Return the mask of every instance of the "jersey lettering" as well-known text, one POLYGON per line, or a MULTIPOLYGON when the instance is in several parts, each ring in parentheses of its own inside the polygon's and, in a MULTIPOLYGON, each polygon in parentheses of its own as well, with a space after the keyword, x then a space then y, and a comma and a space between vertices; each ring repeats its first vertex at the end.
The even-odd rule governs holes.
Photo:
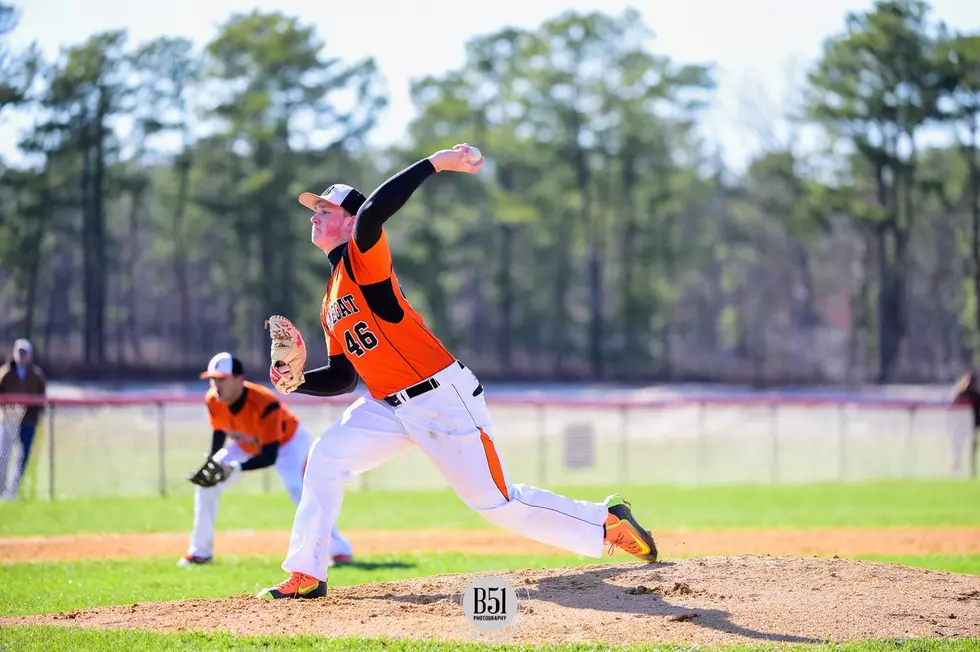
POLYGON ((227 435, 244 449, 252 449, 260 447, 260 441, 259 437, 250 435, 241 432, 233 431, 227 435))
POLYGON ((328 329, 332 330, 337 321, 344 318, 360 312, 352 294, 348 294, 338 298, 329 305, 327 313, 327 325, 328 329))

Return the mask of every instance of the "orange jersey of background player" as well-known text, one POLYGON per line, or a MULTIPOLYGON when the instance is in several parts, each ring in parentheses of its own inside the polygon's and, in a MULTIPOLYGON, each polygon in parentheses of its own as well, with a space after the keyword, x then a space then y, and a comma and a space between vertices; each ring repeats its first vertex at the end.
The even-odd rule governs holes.
POLYGON ((411 306, 402 293, 393 269, 391 254, 386 235, 382 232, 380 240, 365 253, 360 251, 352 238, 343 256, 343 263, 337 265, 331 277, 321 310, 321 323, 326 337, 328 356, 345 354, 373 397, 381 399, 427 379, 456 360, 423 322, 422 318, 411 306))
POLYGON ((271 390, 249 381, 244 381, 244 390, 241 400, 230 406, 220 400, 214 388, 208 390, 205 399, 209 412, 211 425, 214 430, 225 432, 242 450, 251 455, 258 455, 264 446, 277 441, 282 445, 290 441, 296 432, 298 425, 297 419, 271 390))

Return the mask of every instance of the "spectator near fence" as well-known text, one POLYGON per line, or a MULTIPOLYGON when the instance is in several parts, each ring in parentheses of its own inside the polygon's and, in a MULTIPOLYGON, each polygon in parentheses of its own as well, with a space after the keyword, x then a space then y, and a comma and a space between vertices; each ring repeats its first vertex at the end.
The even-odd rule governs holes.
MULTIPOLYGON (((960 405, 967 405, 971 407, 973 415, 971 432, 967 449, 968 453, 968 465, 969 477, 976 477, 978 444, 980 440, 978 433, 980 429, 980 391, 978 391, 976 373, 971 371, 961 377, 954 388, 953 404, 960 405)), ((957 446, 954 452, 954 473, 958 472, 960 455, 962 450, 962 446, 957 446)))
MULTIPOLYGON (((13 499, 18 495, 22 476, 28 462, 38 423, 43 406, 4 405, 0 425, 0 498, 13 499), (8 468, 11 476, 8 484, 8 468)), ((0 368, 0 394, 27 394, 44 396, 46 392, 46 379, 41 369, 32 361, 33 347, 27 339, 19 339, 14 343, 12 359, 0 368)))

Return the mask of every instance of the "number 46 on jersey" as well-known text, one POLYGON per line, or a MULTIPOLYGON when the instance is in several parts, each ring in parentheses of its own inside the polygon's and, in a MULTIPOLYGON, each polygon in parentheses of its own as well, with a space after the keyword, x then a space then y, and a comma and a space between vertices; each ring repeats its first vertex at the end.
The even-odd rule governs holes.
POLYGON ((367 323, 363 321, 359 321, 351 328, 344 331, 344 339, 346 348, 349 353, 357 357, 362 357, 366 352, 375 348, 378 344, 378 339, 376 335, 370 331, 367 323))

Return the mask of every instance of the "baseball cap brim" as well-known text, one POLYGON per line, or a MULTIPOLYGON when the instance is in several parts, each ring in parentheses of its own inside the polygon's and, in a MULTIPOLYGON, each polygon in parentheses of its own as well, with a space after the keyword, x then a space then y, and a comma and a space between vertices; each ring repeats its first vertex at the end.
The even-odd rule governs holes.
POLYGON ((315 211, 318 203, 322 201, 338 206, 336 203, 322 196, 309 192, 304 192, 299 196, 298 200, 300 204, 309 209, 315 211))
POLYGON ((234 374, 215 371, 205 371, 200 374, 199 378, 204 379, 220 379, 232 377, 234 374))
POLYGON ((342 184, 334 184, 320 195, 306 191, 298 197, 298 202, 305 207, 316 212, 318 203, 322 201, 343 208, 352 214, 356 214, 366 199, 362 193, 353 187, 342 184))

